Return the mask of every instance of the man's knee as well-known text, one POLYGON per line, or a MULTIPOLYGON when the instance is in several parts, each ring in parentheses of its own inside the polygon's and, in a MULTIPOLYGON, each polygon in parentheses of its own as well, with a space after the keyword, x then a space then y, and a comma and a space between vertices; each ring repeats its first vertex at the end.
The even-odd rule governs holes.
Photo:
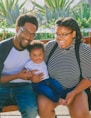
POLYGON ((37 107, 33 107, 35 108, 24 108, 21 110, 20 110, 22 117, 23 118, 36 118, 37 114, 38 114, 37 107))

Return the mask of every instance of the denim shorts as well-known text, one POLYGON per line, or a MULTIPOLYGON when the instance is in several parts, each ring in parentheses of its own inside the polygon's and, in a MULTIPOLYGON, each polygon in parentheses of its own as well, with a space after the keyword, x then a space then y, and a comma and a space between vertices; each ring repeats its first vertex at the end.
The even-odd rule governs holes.
POLYGON ((50 78, 45 80, 44 80, 38 83, 32 83, 32 86, 35 92, 39 95, 40 95, 40 94, 45 96, 54 102, 58 102, 60 98, 66 99, 65 98, 68 92, 72 91, 74 88, 74 87, 66 89, 63 88, 61 84, 61 82, 60 84, 57 80, 50 78))

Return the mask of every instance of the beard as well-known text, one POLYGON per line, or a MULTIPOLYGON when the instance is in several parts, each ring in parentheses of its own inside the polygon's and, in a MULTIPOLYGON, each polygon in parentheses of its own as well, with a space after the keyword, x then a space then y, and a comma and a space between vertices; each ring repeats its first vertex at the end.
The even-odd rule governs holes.
POLYGON ((24 49, 28 46, 23 46, 20 42, 20 46, 23 50, 24 49))
POLYGON ((23 41, 22 39, 19 43, 20 47, 23 49, 27 48, 28 44, 29 46, 29 41, 26 42, 25 38, 23 41))

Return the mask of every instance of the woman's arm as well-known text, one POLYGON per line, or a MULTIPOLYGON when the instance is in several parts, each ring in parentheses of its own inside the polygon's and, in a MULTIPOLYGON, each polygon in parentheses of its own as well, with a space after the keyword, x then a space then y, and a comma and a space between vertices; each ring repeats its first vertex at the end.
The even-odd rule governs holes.
POLYGON ((86 89, 91 86, 91 80, 90 80, 86 78, 84 79, 82 79, 75 89, 71 92, 68 93, 66 97, 65 102, 61 104, 63 104, 67 105, 71 104, 71 103, 77 94, 78 94, 86 89))

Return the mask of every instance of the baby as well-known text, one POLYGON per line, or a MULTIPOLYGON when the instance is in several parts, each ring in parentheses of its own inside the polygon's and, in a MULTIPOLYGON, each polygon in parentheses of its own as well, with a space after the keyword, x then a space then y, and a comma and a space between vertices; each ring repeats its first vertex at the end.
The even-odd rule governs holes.
POLYGON ((44 75, 42 80, 40 82, 36 83, 32 83, 32 86, 35 92, 39 95, 40 95, 40 94, 45 96, 50 99, 54 102, 58 102, 61 97, 61 96, 63 93, 63 89, 61 85, 58 81, 54 79, 49 77, 47 69, 47 66, 44 60, 45 51, 43 43, 39 41, 33 41, 28 48, 30 55, 30 60, 26 63, 25 67, 26 69, 31 71, 34 70, 39 70, 35 73, 37 74, 39 73, 43 73, 43 75, 44 75))

